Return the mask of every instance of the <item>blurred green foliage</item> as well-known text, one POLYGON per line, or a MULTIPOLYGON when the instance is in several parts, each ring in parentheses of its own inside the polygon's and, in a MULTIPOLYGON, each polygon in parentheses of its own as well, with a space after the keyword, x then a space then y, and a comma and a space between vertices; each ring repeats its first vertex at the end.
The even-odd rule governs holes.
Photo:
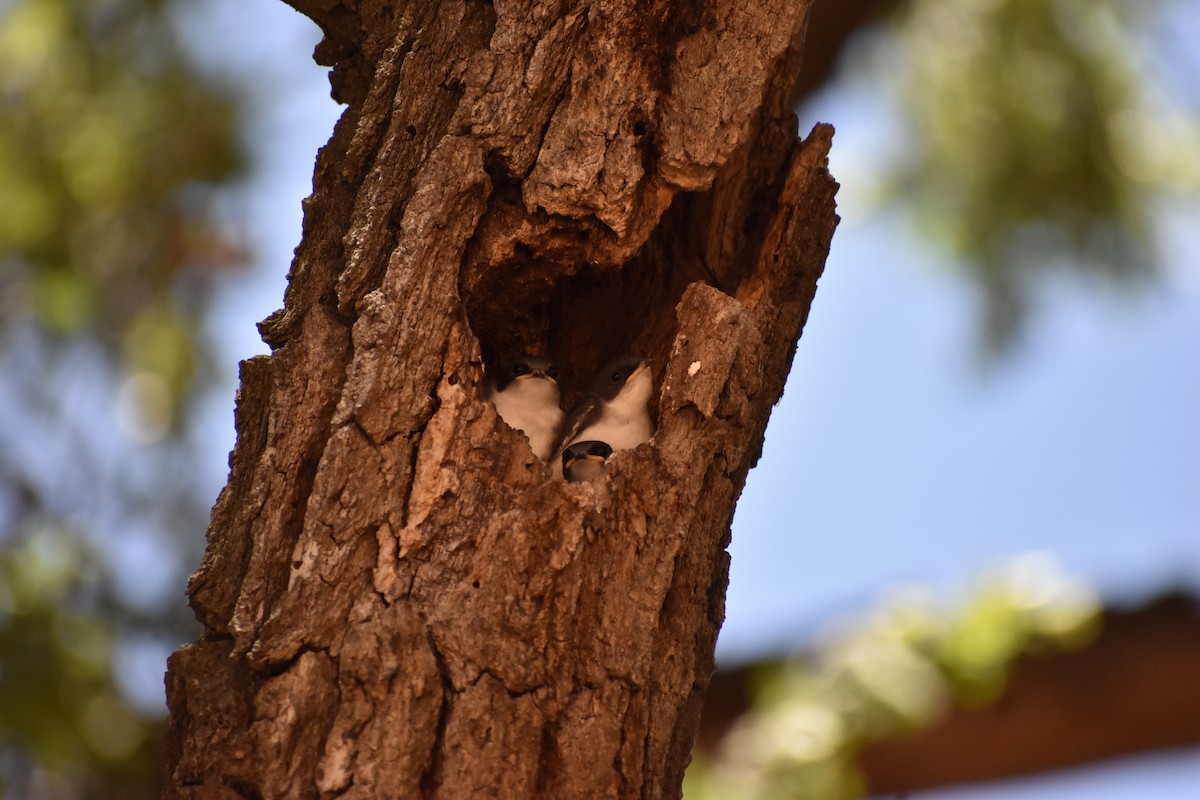
POLYGON ((1012 344, 1034 299, 1052 276, 1070 276, 1129 288, 1153 278, 1158 268, 1153 200, 1164 191, 1195 194, 1200 187, 1200 121, 1181 99, 1172 97, 1152 68, 1149 33, 1163 2, 1130 4, 1114 0, 912 0, 900 5, 887 46, 898 46, 899 62, 889 59, 878 77, 894 85, 915 133, 899 187, 904 202, 915 204, 921 225, 949 248, 980 288, 983 300, 981 339, 985 352, 994 353, 1012 344))
MULTIPOLYGON (((145 716, 119 688, 114 666, 122 637, 131 630, 176 643, 192 636, 179 590, 166 602, 134 607, 114 571, 116 549, 156 536, 163 553, 183 553, 194 564, 211 497, 200 497, 187 431, 189 402, 204 390, 212 356, 200 329, 215 281, 246 260, 218 213, 218 200, 248 166, 240 136, 244 92, 206 76, 187 55, 175 27, 173 0, 0 0, 0 370, 5 376, 0 388, 0 797, 155 797, 161 718, 145 716)), ((181 588, 180 557, 161 559, 154 567, 181 588)), ((161 691, 158 676, 143 694, 161 691)))
POLYGON ((215 224, 212 189, 238 175, 245 163, 240 143, 237 96, 230 88, 208 83, 184 56, 167 14, 171 4, 149 0, 19 0, 0 8, 0 179, 6 212, 0 216, 0 330, 29 317, 46 331, 63 337, 89 335, 111 350, 131 372, 149 377, 167 392, 173 416, 185 398, 203 350, 195 335, 202 295, 214 269, 241 262, 242 256, 215 224))
POLYGON ((113 667, 114 625, 94 612, 103 567, 84 547, 78 534, 51 518, 27 521, 37 531, 29 531, 14 548, 0 551, 0 751, 8 753, 7 769, 0 773, 0 795, 15 797, 51 796, 150 797, 154 789, 161 721, 144 717, 129 707, 114 689, 113 667))
POLYGON ((951 704, 982 705, 998 699, 1013 663, 1020 657, 1081 647, 1097 633, 1101 610, 1098 599, 1082 582, 1061 574, 1047 554, 1028 554, 988 573, 960 606, 950 607, 919 586, 899 589, 867 618, 845 625, 810 654, 763 673, 752 708, 737 721, 722 743, 716 760, 695 759, 685 779, 685 797, 694 800, 852 800, 866 793, 853 761, 858 748, 870 741, 928 726, 951 704))

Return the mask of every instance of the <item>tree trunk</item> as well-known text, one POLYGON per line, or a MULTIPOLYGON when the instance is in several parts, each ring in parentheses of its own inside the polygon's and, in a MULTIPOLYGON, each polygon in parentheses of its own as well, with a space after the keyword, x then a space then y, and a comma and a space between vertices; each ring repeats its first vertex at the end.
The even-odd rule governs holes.
POLYGON ((230 480, 214 510, 205 559, 190 583, 190 598, 207 636, 173 654, 168 671, 168 797, 678 798, 710 672, 727 582, 729 519, 784 381, 833 234, 835 184, 825 167, 832 129, 821 124, 801 143, 790 107, 809 2, 786 0, 530 3, 291 0, 326 31, 316 58, 333 67, 334 94, 349 106, 320 158, 283 309, 260 326, 273 354, 243 363, 230 480), (654 358, 658 386, 654 441, 615 456, 595 483, 557 481, 483 396, 486 372, 524 352, 552 352, 564 365, 565 403, 575 400, 599 364, 628 351, 654 358))

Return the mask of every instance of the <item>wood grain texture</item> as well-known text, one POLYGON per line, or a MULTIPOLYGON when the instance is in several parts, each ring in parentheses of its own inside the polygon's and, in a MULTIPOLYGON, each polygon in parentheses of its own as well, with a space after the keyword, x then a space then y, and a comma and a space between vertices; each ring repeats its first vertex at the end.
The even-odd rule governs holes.
POLYGON ((244 364, 230 481, 214 509, 206 557, 190 583, 191 601, 208 634, 175 654, 169 668, 168 797, 678 797, 723 616, 730 517, 784 382, 836 224, 833 181, 825 166, 833 129, 822 125, 800 142, 790 105, 808 4, 781 0, 745 2, 405 3, 294 0, 327 34, 316 55, 333 66, 334 91, 349 106, 320 157, 283 308, 260 326, 273 354, 244 364), (484 398, 485 371, 521 352, 548 352, 563 361, 566 401, 576 398, 596 366, 627 350, 656 358, 658 431, 652 442, 614 456, 604 477, 589 485, 557 482, 484 398))

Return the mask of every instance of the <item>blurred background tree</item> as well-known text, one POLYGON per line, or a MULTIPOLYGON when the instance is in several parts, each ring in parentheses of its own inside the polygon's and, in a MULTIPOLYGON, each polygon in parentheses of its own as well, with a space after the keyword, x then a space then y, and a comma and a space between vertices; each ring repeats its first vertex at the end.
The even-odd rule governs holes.
POLYGON ((173 2, 154 0, 17 0, 0 3, 0 369, 4 377, 0 392, 0 794, 10 797, 156 797, 157 745, 162 711, 137 664, 191 636, 180 587, 199 555, 210 496, 195 480, 192 407, 213 376, 215 355, 200 327, 216 280, 246 261, 235 232, 220 223, 215 207, 221 188, 231 187, 247 166, 240 138, 242 94, 202 73, 181 47, 173 2))
POLYGON ((1151 68, 1147 32, 1160 15, 1159 1, 1135 5, 1109 0, 915 0, 898 6, 889 40, 876 46, 876 63, 895 66, 887 72, 913 128, 908 159, 896 169, 896 198, 910 202, 919 225, 946 247, 982 294, 980 339, 985 350, 994 353, 1012 344, 1040 287, 1060 276, 1111 284, 1122 291, 1146 287, 1160 270, 1153 202, 1167 192, 1195 193, 1200 186, 1200 134, 1196 116, 1151 68))
MULTIPOLYGON (((229 441, 231 426, 217 433, 201 409, 215 386, 229 408, 234 356, 215 337, 217 292, 248 262, 270 232, 242 230, 236 222, 254 151, 268 150, 262 121, 273 99, 256 81, 255 40, 212 35, 222 25, 267 37, 267 27, 246 24, 246 15, 291 13, 217 1, 203 11, 177 0, 0 0, 0 537, 0 792, 13 797, 133 797, 154 795, 163 659, 173 646, 196 636, 181 594, 185 576, 198 562, 213 487, 198 478, 213 439, 229 441)), ((1180 60, 1155 53, 1150 32, 1186 4, 1175 0, 1132 6, 1111 0, 880 0, 843 4, 821 0, 814 8, 800 101, 879 86, 908 130, 884 146, 872 173, 835 174, 847 189, 897 210, 953 257, 954 272, 978 293, 980 351, 994 358, 1019 343, 1040 297, 1062 281, 1115 287, 1121 294, 1154 285, 1161 272, 1162 210, 1200 188, 1200 143, 1195 96, 1180 60)), ((815 663, 774 669, 741 733, 819 722, 848 734, 829 750, 837 758, 805 773, 789 796, 821 796, 822 787, 852 796, 861 787, 846 768, 849 743, 928 721, 927 709, 978 686, 994 687, 1030 639, 1029 610, 990 583, 962 601, 967 611, 916 616, 905 603, 880 610, 880 620, 826 648, 815 663), (878 698, 842 690, 878 687, 861 672, 863 651, 885 672, 890 662, 926 688, 893 700, 918 704, 902 714, 878 698)), ((751 760, 713 772, 722 780, 760 780, 751 760)), ((797 777, 757 745, 757 761, 773 776, 797 777)), ((289 167, 298 175, 311 169, 310 148, 289 167)), ((302 61, 316 34, 290 44, 302 61)), ((1091 611, 1075 616, 1079 630, 1090 630, 1091 611)), ((815 741, 806 727, 792 746, 815 741)), ((268 264, 277 281, 286 265, 268 264)))
POLYGON ((952 704, 975 708, 995 702, 1004 692, 1010 671, 1019 657, 1073 649, 1086 645, 1096 633, 1102 610, 1095 592, 1078 579, 1063 575, 1048 554, 1027 554, 981 577, 968 595, 949 601, 920 586, 899 587, 865 618, 845 622, 816 645, 813 652, 757 669, 751 676, 753 697, 748 709, 736 718, 717 746, 701 749, 689 769, 684 787, 687 800, 785 800, 847 800, 863 796, 868 788, 857 766, 857 754, 866 743, 919 730, 935 723, 952 704))

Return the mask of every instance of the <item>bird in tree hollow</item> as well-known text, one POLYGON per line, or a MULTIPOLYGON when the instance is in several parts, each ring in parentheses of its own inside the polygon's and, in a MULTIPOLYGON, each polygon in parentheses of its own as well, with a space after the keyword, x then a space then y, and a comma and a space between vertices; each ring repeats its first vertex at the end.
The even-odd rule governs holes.
POLYGON ((594 440, 585 440, 573 444, 563 449, 561 466, 565 479, 569 482, 578 482, 594 480, 603 470, 605 462, 612 453, 612 449, 606 442, 594 440))
POLYGON ((572 410, 567 417, 552 466, 557 476, 562 477, 564 451, 575 443, 594 441, 606 444, 612 452, 633 448, 650 439, 654 432, 648 406, 653 386, 653 379, 650 360, 634 357, 625 357, 612 362, 603 368, 596 376, 589 391, 572 410))
POLYGON ((560 406, 560 393, 558 383, 560 372, 558 365, 550 359, 538 356, 526 356, 513 362, 488 393, 488 399, 492 401, 504 422, 525 434, 535 455, 544 461, 549 459, 554 452, 565 415, 560 406))

